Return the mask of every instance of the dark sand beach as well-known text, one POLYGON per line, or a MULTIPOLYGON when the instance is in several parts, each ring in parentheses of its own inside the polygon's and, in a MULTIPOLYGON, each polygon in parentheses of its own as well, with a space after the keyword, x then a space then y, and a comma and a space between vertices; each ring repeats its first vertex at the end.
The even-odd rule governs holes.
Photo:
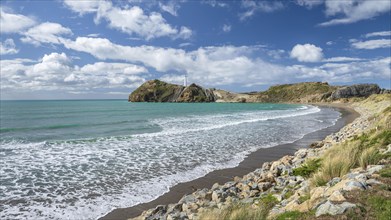
POLYGON ((322 108, 333 108, 341 113, 341 116, 333 126, 326 128, 307 134, 302 138, 292 143, 284 144, 269 148, 262 148, 248 155, 237 167, 213 171, 205 176, 189 182, 181 183, 173 187, 166 193, 157 198, 151 202, 139 204, 132 207, 115 209, 101 218, 102 220, 113 219, 118 219, 118 220, 136 217, 144 211, 157 206, 158 205, 164 205, 177 202, 185 195, 193 192, 198 189, 207 188, 211 188, 214 183, 222 184, 232 180, 236 176, 242 176, 261 167, 263 163, 276 160, 286 155, 293 155, 298 149, 307 147, 313 142, 322 140, 330 134, 336 132, 359 116, 357 112, 343 104, 315 104, 322 108))

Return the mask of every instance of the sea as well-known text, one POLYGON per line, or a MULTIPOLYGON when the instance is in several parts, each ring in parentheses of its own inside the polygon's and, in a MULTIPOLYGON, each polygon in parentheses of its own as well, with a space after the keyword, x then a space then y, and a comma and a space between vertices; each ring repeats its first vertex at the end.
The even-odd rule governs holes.
POLYGON ((331 108, 323 108, 309 105, 287 104, 233 103, 130 103, 125 100, 52 100, 48 101, 0 101, 0 171, 1 175, 0 194, 0 219, 96 219, 119 207, 129 207, 155 199, 166 192, 174 185, 199 178, 214 170, 235 167, 251 153, 257 150, 295 141, 312 132, 334 125, 341 114, 331 108))

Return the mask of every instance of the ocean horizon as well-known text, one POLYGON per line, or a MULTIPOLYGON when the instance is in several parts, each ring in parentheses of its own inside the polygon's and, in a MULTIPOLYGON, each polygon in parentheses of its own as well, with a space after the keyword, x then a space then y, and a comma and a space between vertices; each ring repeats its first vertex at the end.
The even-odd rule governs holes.
POLYGON ((3 179, 0 208, 1 218, 33 219, 46 218, 58 219, 65 218, 77 218, 94 219, 106 214, 114 208, 129 207, 155 199, 166 192, 174 185, 199 178, 212 171, 237 166, 247 155, 259 149, 292 142, 307 134, 333 125, 341 114, 331 108, 322 108, 310 105, 294 104, 230 103, 130 103, 125 100, 57 100, 19 101, 1 101, 1 138, 0 157, 3 179))

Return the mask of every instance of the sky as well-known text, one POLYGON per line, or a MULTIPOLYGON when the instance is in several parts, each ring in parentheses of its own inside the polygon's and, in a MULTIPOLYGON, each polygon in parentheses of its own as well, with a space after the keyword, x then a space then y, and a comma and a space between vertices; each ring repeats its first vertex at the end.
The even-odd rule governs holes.
POLYGON ((186 74, 189 83, 196 83, 206 87, 224 89, 237 92, 260 91, 277 84, 317 81, 326 81, 333 85, 348 85, 360 83, 377 83, 380 87, 390 89, 391 83, 391 0, 312 0, 228 1, 206 0, 144 1, 140 0, 104 1, 75 0, 7 1, 1 0, 0 7, 1 99, 127 99, 127 95, 147 80, 159 79, 172 83, 182 84, 186 74))

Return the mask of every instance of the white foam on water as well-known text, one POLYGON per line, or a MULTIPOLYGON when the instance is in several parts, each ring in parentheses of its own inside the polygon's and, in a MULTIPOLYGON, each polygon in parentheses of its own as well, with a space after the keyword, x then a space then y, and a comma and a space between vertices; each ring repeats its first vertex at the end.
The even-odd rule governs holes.
POLYGON ((322 114, 316 117, 324 122, 310 120, 314 117, 309 115, 321 112, 318 107, 306 106, 294 110, 278 111, 273 114, 262 112, 245 112, 230 114, 195 116, 188 118, 167 118, 151 122, 162 126, 163 131, 150 134, 64 141, 49 141, 34 143, 15 141, 2 141, 0 151, 0 170, 2 174, 0 213, 0 219, 94 219, 107 213, 114 208, 127 207, 150 201, 168 191, 174 185, 201 177, 214 170, 235 167, 249 154, 262 147, 271 147, 279 144, 291 142, 301 138, 307 133, 333 125, 340 115, 330 110, 329 114, 322 114), (295 129, 299 123, 307 123, 302 129, 295 129))

